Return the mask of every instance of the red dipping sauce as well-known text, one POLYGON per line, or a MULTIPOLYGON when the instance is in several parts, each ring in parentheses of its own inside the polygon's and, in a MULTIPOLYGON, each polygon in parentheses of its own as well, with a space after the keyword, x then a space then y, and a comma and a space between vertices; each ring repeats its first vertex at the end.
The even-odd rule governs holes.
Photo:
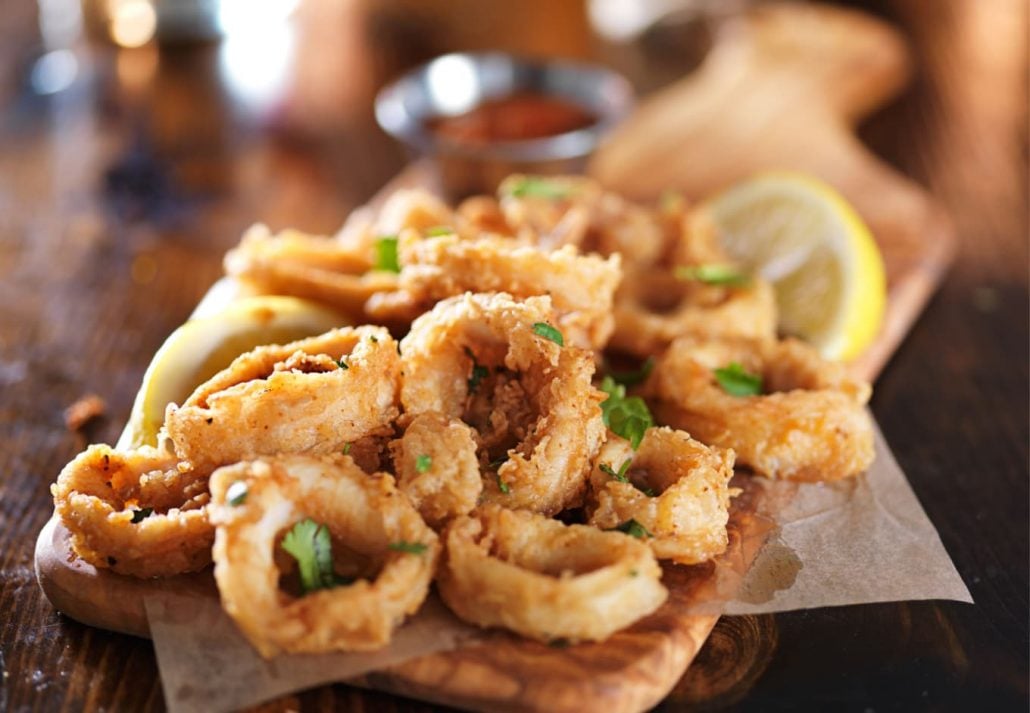
POLYGON ((459 115, 435 117, 426 121, 427 128, 437 137, 453 142, 475 145, 536 139, 552 136, 589 127, 597 122, 598 118, 583 107, 573 102, 550 95, 531 93, 519 93, 500 99, 487 100, 470 111, 459 115))

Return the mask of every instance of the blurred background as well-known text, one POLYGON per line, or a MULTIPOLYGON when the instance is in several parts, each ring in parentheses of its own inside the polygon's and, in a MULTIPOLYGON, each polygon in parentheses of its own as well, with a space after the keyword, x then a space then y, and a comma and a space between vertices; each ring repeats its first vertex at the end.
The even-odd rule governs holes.
MULTIPOLYGON (((528 0, 517 2, 369 0, 11 0, 0 22, 0 200, 19 201, 35 180, 53 181, 63 201, 82 206, 60 206, 61 217, 84 231, 189 230, 204 215, 202 245, 220 253, 252 219, 324 233, 336 229, 356 200, 367 198, 403 166, 407 156, 374 125, 373 97, 383 85, 416 64, 450 51, 496 49, 532 56, 596 60, 627 75, 641 96, 688 75, 706 56, 717 30, 753 4, 744 0, 528 0), (98 191, 104 200, 91 203, 82 195, 98 191), (204 214, 222 207, 234 217, 204 214), (38 160, 23 162, 24 152, 38 152, 38 160)), ((916 65, 914 89, 862 128, 874 148, 890 154, 893 143, 914 140, 891 130, 896 117, 918 106, 922 96, 933 94, 934 111, 948 120, 930 128, 948 135, 924 156, 934 181, 948 182, 947 164, 960 159, 971 172, 997 154, 1026 156, 1026 5, 1018 0, 928 2, 916 0, 871 0, 848 3, 894 22, 912 44, 916 65), (947 66, 933 63, 947 50, 947 66)), ((1016 196, 1025 193, 1025 171, 1012 161, 1004 176, 992 165, 992 189, 1016 196)))

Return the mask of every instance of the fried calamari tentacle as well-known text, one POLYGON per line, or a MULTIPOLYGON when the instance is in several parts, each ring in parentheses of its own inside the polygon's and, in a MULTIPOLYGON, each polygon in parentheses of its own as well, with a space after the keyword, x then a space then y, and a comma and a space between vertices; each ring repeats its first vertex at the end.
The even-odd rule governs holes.
POLYGON ((407 414, 435 413, 462 420, 475 428, 480 466, 484 479, 484 498, 514 508, 524 508, 551 515, 581 502, 590 463, 602 441, 604 428, 599 404, 605 396, 590 385, 595 366, 590 352, 571 346, 560 346, 546 331, 554 319, 549 297, 533 297, 520 302, 505 294, 468 294, 439 302, 431 312, 417 319, 401 344, 404 375, 400 397, 407 414))
POLYGON ((462 619, 482 627, 502 627, 534 639, 601 640, 656 610, 668 596, 661 582, 661 570, 651 550, 641 541, 617 532, 605 532, 585 525, 569 525, 524 511, 511 511, 492 504, 453 521, 445 531, 446 556, 437 579, 442 600, 462 619))
POLYGON ((197 388, 181 407, 171 404, 167 410, 165 427, 178 455, 202 470, 258 456, 282 453, 340 453, 347 443, 388 430, 398 414, 397 400, 400 372, 396 343, 384 328, 366 327, 336 329, 325 334, 285 345, 260 347, 235 359, 230 366, 197 388))
POLYGON ((224 467, 212 474, 212 520, 217 524, 214 548, 215 577, 225 610, 264 658, 280 652, 311 652, 369 650, 385 646, 406 616, 415 612, 426 597, 440 550, 439 540, 387 474, 368 475, 359 469, 347 455, 317 458, 296 455, 272 457, 224 467), (328 544, 333 562, 323 561, 323 587, 297 597, 280 588, 280 579, 291 575, 291 558, 282 548, 283 534, 306 517, 329 532, 320 555, 328 560, 328 544))
POLYGON ((646 530, 646 540, 658 558, 689 564, 704 562, 725 551, 728 542, 727 529, 729 501, 733 491, 727 486, 733 475, 734 451, 705 445, 692 439, 687 433, 666 428, 652 428, 647 431, 637 451, 633 451, 628 441, 611 434, 597 457, 590 479, 591 492, 588 501, 589 523, 603 529, 613 529, 633 520, 646 530))
POLYGON ((72 547, 78 556, 98 568, 108 568, 115 572, 142 578, 174 575, 204 569, 211 561, 210 551, 214 533, 208 518, 208 496, 206 478, 185 468, 181 469, 177 458, 149 446, 130 452, 117 451, 105 445, 93 445, 66 465, 51 488, 57 513, 71 534, 72 547))
POLYGON ((582 255, 570 246, 552 252, 518 244, 511 240, 496 237, 471 240, 462 240, 453 235, 425 239, 405 233, 401 243, 403 269, 400 276, 399 287, 403 299, 394 294, 377 296, 369 300, 368 313, 387 319, 411 318, 429 310, 439 300, 469 292, 504 292, 520 299, 548 294, 558 315, 558 325, 569 343, 592 349, 600 349, 607 341, 615 324, 611 315, 614 294, 621 277, 619 256, 604 259, 594 255, 582 255))
POLYGON ((874 458, 872 421, 864 407, 872 390, 868 384, 848 376, 842 365, 823 361, 812 348, 796 340, 773 341, 738 339, 711 341, 683 338, 676 341, 657 364, 644 390, 658 421, 686 430, 703 442, 735 450, 738 462, 767 477, 807 481, 832 480, 856 475, 866 469, 874 458), (732 395, 733 385, 727 381, 741 374, 760 386, 753 395, 732 395))
POLYGON ((473 430, 458 419, 450 419, 435 413, 426 413, 414 417, 401 438, 391 444, 398 487, 406 494, 429 525, 437 529, 452 517, 470 512, 476 505, 482 489, 479 465, 476 453, 477 446, 473 430))

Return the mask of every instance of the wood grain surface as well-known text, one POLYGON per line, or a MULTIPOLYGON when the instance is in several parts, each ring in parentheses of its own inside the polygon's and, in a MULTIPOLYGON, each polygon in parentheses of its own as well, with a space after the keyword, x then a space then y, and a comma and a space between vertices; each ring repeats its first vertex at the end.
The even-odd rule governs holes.
MULTIPOLYGON (((34 3, 15 2, 0 17, 0 371, 0 608, 0 710, 161 710, 162 702, 150 643, 80 625, 53 612, 34 582, 31 562, 34 538, 52 511, 47 486, 62 465, 89 441, 115 441, 149 357, 218 275, 220 255, 254 219, 328 232, 400 168, 404 157, 373 126, 367 108, 371 90, 398 69, 457 46, 440 27, 413 29, 401 14, 310 2, 302 6, 302 27, 325 25, 325 13, 354 34, 351 44, 307 42, 319 71, 290 79, 291 92, 263 108, 226 78, 223 49, 209 46, 117 51, 95 45, 77 48, 81 75, 70 91, 50 97, 33 94, 28 79, 41 47, 34 3), (107 399, 108 415, 77 435, 64 430, 62 410, 89 391, 107 399)), ((955 220, 960 251, 948 278, 878 381, 871 408, 977 602, 976 606, 931 602, 896 603, 721 620, 689 670, 659 706, 659 710, 886 710, 1025 710, 1027 706, 1027 395, 1026 6, 1017 0, 936 2, 872 0, 861 4, 896 23, 912 47, 914 84, 896 101, 861 123, 860 137, 902 173, 927 186, 955 220)), ((262 710, 325 710, 428 711, 432 705, 337 684, 291 696, 262 710)), ((510 48, 533 29, 512 24, 504 39, 510 48)), ((536 51, 569 55, 557 42, 536 51)))

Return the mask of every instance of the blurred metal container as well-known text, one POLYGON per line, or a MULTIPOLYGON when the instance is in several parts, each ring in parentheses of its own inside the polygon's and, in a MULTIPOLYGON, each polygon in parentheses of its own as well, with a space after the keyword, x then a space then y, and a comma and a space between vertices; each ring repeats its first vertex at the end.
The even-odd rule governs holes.
POLYGON ((416 154, 433 158, 444 190, 453 198, 494 191, 502 179, 512 173, 556 174, 583 172, 587 159, 608 131, 633 107, 633 91, 628 81, 613 71, 594 65, 558 60, 531 60, 500 53, 458 53, 441 56, 407 73, 378 94, 375 107, 377 120, 382 128, 409 147, 416 154), (592 125, 562 133, 532 139, 466 143, 435 134, 427 123, 436 118, 463 115, 485 102, 526 93, 549 96, 576 104, 597 118, 592 125))

